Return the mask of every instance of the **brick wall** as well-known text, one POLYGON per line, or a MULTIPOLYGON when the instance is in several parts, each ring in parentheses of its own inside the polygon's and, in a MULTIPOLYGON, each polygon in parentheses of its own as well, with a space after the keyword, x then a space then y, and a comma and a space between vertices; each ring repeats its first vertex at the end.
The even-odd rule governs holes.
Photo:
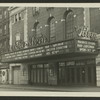
MULTIPOLYGON (((29 38, 33 36, 33 34, 35 34, 32 30, 35 22, 37 21, 41 24, 39 25, 42 26, 42 34, 44 34, 48 39, 49 37, 49 30, 47 25, 46 27, 48 19, 50 16, 54 16, 56 21, 57 21, 56 26, 56 41, 60 41, 64 39, 65 37, 65 21, 61 20, 64 18, 64 13, 66 12, 67 8, 56 8, 49 10, 48 11, 46 7, 44 8, 40 8, 40 13, 38 15, 34 16, 33 16, 32 12, 32 8, 30 8, 32 7, 28 8, 28 38, 31 39, 29 38)), ((75 21, 75 26, 83 26, 84 24, 84 17, 83 19, 84 15, 83 16, 84 12, 83 14, 84 9, 82 8, 69 8, 72 9, 74 13, 76 16, 74 19, 75 21)))
POLYGON ((13 32, 12 36, 13 38, 12 39, 13 43, 12 41, 13 44, 13 46, 16 40, 15 37, 16 39, 16 34, 19 33, 20 33, 20 39, 23 40, 24 40, 24 21, 22 20, 18 22, 16 22, 16 23, 12 25, 12 34, 13 32))
POLYGON ((95 32, 99 34, 100 34, 100 12, 99 8, 90 8, 90 27, 91 31, 95 32))

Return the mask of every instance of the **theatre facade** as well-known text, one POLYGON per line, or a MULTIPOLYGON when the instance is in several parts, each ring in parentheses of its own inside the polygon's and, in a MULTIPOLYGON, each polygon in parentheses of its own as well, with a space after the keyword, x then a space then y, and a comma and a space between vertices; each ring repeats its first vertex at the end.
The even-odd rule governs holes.
POLYGON ((46 85, 75 86, 97 86, 96 59, 97 53, 97 34, 95 31, 91 31, 90 9, 88 8, 62 8, 46 7, 42 8, 36 7, 32 7, 26 8, 24 7, 20 8, 16 7, 10 9, 10 33, 10 49, 9 53, 3 54, 2 57, 2 63, 8 63, 9 65, 9 84, 21 84, 42 85, 46 85))

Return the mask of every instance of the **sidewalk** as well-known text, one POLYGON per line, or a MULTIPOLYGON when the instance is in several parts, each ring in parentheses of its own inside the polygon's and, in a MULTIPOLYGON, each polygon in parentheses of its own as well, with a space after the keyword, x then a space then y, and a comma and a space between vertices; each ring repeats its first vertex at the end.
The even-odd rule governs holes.
POLYGON ((73 87, 69 86, 71 87, 63 86, 40 86, 26 85, 4 85, 0 84, 0 89, 10 89, 8 90, 13 89, 17 90, 18 88, 18 90, 27 91, 51 91, 55 92, 53 91, 58 92, 100 92, 100 87, 87 87, 89 86, 83 87, 77 87, 71 86, 73 87))

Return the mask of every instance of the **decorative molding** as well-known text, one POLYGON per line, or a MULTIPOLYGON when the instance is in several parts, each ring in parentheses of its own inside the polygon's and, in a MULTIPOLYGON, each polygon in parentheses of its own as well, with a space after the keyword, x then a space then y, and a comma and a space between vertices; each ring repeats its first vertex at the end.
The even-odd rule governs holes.
POLYGON ((50 17, 52 17, 52 14, 50 12, 50 17))
POLYGON ((35 22, 38 22, 36 19, 35 22))
POLYGON ((65 19, 61 19, 61 22, 65 21, 65 19))
POLYGON ((35 31, 35 29, 33 29, 30 31, 35 31))
POLYGON ((58 23, 58 21, 55 21, 55 23, 58 23))
POLYGON ((48 27, 50 25, 45 25, 45 27, 48 27))
POLYGON ((42 28, 42 26, 39 27, 42 28))

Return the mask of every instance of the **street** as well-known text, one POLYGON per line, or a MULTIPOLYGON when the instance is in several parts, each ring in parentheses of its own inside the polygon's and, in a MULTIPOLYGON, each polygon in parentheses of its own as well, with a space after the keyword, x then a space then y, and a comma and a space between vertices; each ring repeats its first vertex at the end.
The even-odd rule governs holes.
POLYGON ((66 87, 62 86, 64 87, 52 86, 39 86, 25 85, 0 85, 0 91, 29 91, 27 92, 32 91, 30 92, 35 91, 40 91, 38 92, 42 91, 40 92, 44 91, 45 93, 45 91, 52 92, 100 92, 100 87, 84 87, 86 86, 82 87, 66 87))

